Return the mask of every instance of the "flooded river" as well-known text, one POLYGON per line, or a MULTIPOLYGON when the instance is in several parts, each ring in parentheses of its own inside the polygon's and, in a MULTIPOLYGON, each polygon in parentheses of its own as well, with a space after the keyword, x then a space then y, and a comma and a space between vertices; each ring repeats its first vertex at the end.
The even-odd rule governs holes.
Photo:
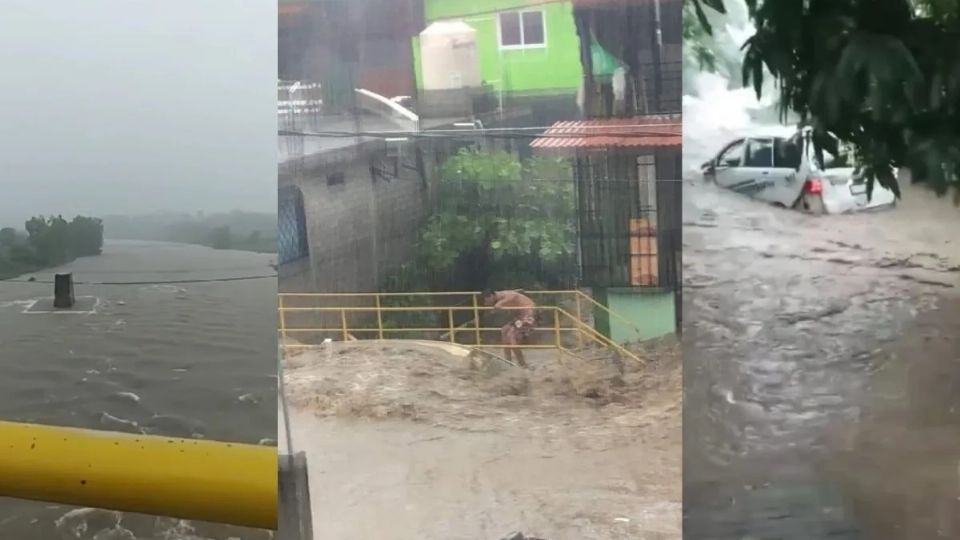
MULTIPOLYGON (((100 429, 275 445, 276 431, 276 278, 216 282, 220 279, 272 275, 273 256, 235 251, 217 251, 203 247, 149 242, 108 241, 101 256, 81 259, 58 270, 74 273, 78 307, 75 313, 51 313, 45 308, 52 295, 52 269, 31 274, 38 282, 0 282, 0 419, 100 429), (82 283, 138 283, 99 285, 82 283)), ((268 538, 264 532, 193 523, 0 499, 0 537, 23 539, 121 539, 268 538)))
POLYGON ((960 274, 960 248, 953 235, 960 211, 920 188, 907 187, 901 206, 891 211, 870 214, 816 217, 774 208, 692 181, 684 193, 685 332, 684 337, 684 537, 693 539, 958 538, 958 463, 960 456, 960 409, 956 403, 960 384, 960 307, 955 292, 960 274))

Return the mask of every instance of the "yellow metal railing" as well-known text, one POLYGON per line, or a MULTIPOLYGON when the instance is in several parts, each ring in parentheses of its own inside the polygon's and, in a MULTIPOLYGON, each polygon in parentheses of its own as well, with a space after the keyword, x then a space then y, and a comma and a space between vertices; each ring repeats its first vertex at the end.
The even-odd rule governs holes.
MULTIPOLYGON (((584 305, 605 311, 610 319, 617 319, 631 327, 635 326, 578 289, 557 291, 523 291, 527 295, 533 298, 555 297, 568 298, 573 314, 558 305, 537 305, 536 310, 542 314, 551 314, 544 323, 550 323, 535 329, 537 335, 551 334, 546 343, 539 343, 505 346, 501 343, 484 343, 483 336, 492 332, 500 332, 500 327, 484 327, 481 320, 484 314, 495 310, 482 304, 479 292, 355 293, 280 293, 279 298, 279 333, 284 347, 315 347, 308 343, 291 343, 289 338, 300 338, 304 341, 317 341, 316 336, 347 341, 354 340, 360 335, 384 339, 388 337, 407 337, 411 334, 434 334, 441 340, 460 343, 457 338, 469 335, 468 345, 479 349, 502 348, 525 349, 555 349, 560 352, 573 353, 572 349, 564 344, 564 336, 571 336, 581 350, 586 344, 597 344, 614 350, 626 357, 642 362, 641 358, 601 333, 583 320, 584 305), (420 325, 392 327, 385 324, 385 316, 399 313, 431 313, 444 322, 444 326, 428 326, 420 325), (336 326, 290 326, 290 315, 298 313, 323 314, 326 323, 336 326), (419 299, 423 303, 432 300, 439 305, 392 306, 383 304, 396 299, 419 299), (351 324, 351 315, 365 314, 373 324, 359 326, 351 324), (335 305, 289 305, 302 300, 312 300, 335 305), (457 324, 457 315, 468 315, 467 321, 457 324), (469 300, 454 304, 452 299, 465 297, 469 300), (348 303, 358 303, 366 305, 343 305, 348 303)), ((527 308, 506 308, 502 310, 522 310, 527 308)))
POLYGON ((222 523, 266 529, 277 529, 277 448, 271 447, 200 440, 170 438, 6 422, 0 422, 0 496, 222 523))

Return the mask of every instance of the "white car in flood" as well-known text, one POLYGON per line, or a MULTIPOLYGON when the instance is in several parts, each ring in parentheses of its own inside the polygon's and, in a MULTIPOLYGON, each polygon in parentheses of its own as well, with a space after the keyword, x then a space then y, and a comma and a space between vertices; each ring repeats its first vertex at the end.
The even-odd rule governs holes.
POLYGON ((868 200, 866 180, 856 174, 849 151, 842 151, 839 158, 825 153, 823 166, 815 159, 809 129, 790 137, 776 136, 763 136, 742 138, 729 143, 711 160, 702 166, 704 178, 722 187, 783 207, 792 208, 818 213, 834 214, 895 206, 897 200, 893 192, 875 183, 872 194, 868 200))

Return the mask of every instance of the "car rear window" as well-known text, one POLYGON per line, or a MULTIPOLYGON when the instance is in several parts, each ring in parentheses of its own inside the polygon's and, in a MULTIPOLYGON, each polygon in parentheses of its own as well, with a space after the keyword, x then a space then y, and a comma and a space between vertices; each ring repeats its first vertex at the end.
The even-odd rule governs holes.
POLYGON ((744 163, 746 167, 771 167, 773 164, 773 142, 768 139, 755 139, 750 141, 747 150, 746 156, 744 163))
POLYGON ((781 139, 777 138, 774 143, 774 167, 779 168, 786 168, 797 169, 800 167, 801 155, 801 150, 798 144, 794 140, 781 139))

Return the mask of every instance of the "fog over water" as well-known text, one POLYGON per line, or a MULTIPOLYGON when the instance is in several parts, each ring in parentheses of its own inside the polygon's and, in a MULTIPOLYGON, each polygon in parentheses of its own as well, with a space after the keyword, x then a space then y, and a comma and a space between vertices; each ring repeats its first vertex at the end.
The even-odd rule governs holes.
POLYGON ((4 50, 0 111, 0 225, 21 226, 30 215, 56 213, 65 215, 139 214, 154 210, 203 211, 246 210, 275 212, 276 70, 276 2, 264 0, 237 2, 225 0, 186 1, 110 0, 69 1, 7 0, 0 18, 0 50, 4 50))

